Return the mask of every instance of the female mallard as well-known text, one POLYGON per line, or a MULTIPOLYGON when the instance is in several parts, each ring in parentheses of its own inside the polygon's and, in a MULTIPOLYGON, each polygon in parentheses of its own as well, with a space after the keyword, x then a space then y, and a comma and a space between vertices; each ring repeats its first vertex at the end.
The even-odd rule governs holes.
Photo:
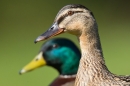
POLYGON ((102 50, 99 37, 98 31, 98 27, 95 19, 92 13, 89 9, 84 6, 80 5, 67 5, 60 10, 55 19, 53 24, 49 30, 40 36, 34 41, 36 42, 41 41, 64 32, 67 32, 77 36, 79 41, 82 53, 82 58, 81 58, 79 67, 78 72, 76 77, 75 86, 130 86, 130 76, 118 76, 114 74, 111 73, 106 66, 105 63, 103 56, 102 50))
POLYGON ((45 42, 47 43, 44 43, 39 53, 33 60, 33 61, 23 68, 20 72, 20 74, 24 73, 39 67, 42 66, 46 65, 54 67, 59 73, 60 75, 48 86, 74 86, 74 82, 76 77, 77 69, 78 71, 79 62, 81 55, 80 51, 79 50, 73 42, 68 39, 64 38, 57 38, 53 39, 50 39, 52 40, 45 42))

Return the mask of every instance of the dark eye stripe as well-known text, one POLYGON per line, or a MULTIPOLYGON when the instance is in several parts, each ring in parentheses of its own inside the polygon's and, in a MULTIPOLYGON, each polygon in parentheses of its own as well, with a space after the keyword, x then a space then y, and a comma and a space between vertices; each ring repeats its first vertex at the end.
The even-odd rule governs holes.
MULTIPOLYGON (((62 22, 63 21, 65 17, 69 16, 68 13, 64 15, 59 18, 57 22, 58 24, 62 22)), ((78 13, 82 13, 84 11, 74 11, 73 14, 78 13)))

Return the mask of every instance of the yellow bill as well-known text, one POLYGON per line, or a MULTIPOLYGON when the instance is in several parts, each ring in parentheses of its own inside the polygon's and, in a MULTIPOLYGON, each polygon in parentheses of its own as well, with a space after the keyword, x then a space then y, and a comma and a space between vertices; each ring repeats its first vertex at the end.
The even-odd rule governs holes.
POLYGON ((46 62, 42 56, 42 52, 40 52, 33 60, 22 69, 19 73, 20 74, 22 74, 35 69, 42 66, 46 65, 46 62))

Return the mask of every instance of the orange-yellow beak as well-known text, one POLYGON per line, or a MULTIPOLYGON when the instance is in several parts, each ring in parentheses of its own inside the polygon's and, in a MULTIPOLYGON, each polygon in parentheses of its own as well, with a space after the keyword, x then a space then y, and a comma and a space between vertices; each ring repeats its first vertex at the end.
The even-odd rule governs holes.
POLYGON ((40 52, 33 60, 22 69, 19 73, 20 74, 22 74, 35 69, 42 66, 46 65, 46 62, 42 56, 42 52, 40 52))

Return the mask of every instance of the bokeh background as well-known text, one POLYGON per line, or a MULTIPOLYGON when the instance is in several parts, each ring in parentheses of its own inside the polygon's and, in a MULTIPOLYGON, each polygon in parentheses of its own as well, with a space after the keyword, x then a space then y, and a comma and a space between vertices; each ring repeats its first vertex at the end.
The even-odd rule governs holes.
MULTIPOLYGON (((37 86, 35 85, 44 86, 48 86, 49 83, 58 75, 57 71, 50 67, 46 66, 25 74, 21 75, 18 74, 19 70, 34 58, 34 57, 38 52, 43 42, 38 43, 34 45, 34 39, 49 28, 53 21, 57 13, 64 5, 71 4, 80 4, 84 5, 93 11, 93 12, 98 24, 100 37, 104 53, 105 61, 106 59, 106 64, 111 72, 120 75, 129 75, 130 73, 130 1, 126 0, 113 0, 105 1, 107 0, 102 1, 92 0, 66 0, 62 1, 54 0, 56 1, 44 0, 0 0, 0 86, 37 86)), ((66 37, 71 39, 79 46, 77 39, 75 36, 65 33, 65 34, 57 36, 58 37, 66 37)))

